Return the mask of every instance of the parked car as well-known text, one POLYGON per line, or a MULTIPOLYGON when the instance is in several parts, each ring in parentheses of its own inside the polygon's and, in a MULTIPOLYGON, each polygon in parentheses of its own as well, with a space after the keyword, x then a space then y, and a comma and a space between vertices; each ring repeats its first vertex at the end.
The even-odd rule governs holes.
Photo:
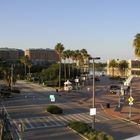
POLYGON ((115 94, 119 92, 120 92, 121 88, 120 86, 116 85, 111 85, 109 91, 111 93, 115 94))
POLYGON ((100 81, 99 77, 97 75, 95 78, 95 81, 100 81))

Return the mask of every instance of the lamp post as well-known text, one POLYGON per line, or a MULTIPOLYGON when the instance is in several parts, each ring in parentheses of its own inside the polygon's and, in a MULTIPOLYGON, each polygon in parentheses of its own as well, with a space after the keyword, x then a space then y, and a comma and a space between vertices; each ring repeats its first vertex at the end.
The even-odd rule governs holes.
POLYGON ((95 116, 96 112, 95 105, 95 65, 94 61, 97 60, 101 59, 99 58, 101 57, 97 57, 93 58, 89 58, 93 60, 93 101, 92 106, 93 108, 92 109, 94 110, 95 114, 91 114, 93 115, 92 125, 92 129, 95 130, 95 116))
POLYGON ((13 88, 13 63, 11 66, 11 91, 13 88))

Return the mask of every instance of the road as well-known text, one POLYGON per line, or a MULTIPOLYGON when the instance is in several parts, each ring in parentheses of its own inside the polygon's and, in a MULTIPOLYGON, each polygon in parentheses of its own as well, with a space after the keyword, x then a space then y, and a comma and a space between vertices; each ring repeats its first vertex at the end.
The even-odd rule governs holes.
POLYGON ((29 131, 27 131, 24 133, 24 137, 26 137, 26 139, 24 140, 85 140, 81 137, 76 133, 75 133, 68 128, 64 127, 53 127, 55 128, 43 129, 37 129, 29 131))
MULTIPOLYGON (((89 99, 92 97, 92 93, 90 92, 60 93, 60 95, 57 94, 54 89, 50 89, 43 87, 39 85, 22 82, 16 85, 19 86, 22 91, 21 95, 3 101, 4 106, 6 107, 9 114, 13 121, 13 124, 18 128, 18 124, 23 124, 24 128, 23 138, 27 140, 30 135, 34 134, 38 136, 38 138, 40 134, 42 138, 46 137, 46 131, 48 130, 56 132, 61 128, 61 129, 65 129, 66 134, 70 131, 65 128, 70 121, 73 120, 85 122, 91 124, 92 122, 92 118, 89 114, 89 106, 85 106, 82 104, 80 104, 80 101, 86 99, 84 100, 89 99), (52 115, 46 112, 45 111, 46 106, 50 105, 48 104, 55 104, 61 107, 64 111, 63 115, 52 115), (56 102, 55 103, 51 103, 49 98, 49 94, 50 95, 54 94, 56 98, 56 102)), ((121 119, 114 118, 109 114, 107 115, 97 111, 96 120, 96 129, 101 130, 108 133, 112 135, 117 139, 119 140, 140 134, 140 130, 138 126, 125 121, 119 120, 121 119)), ((98 88, 97 92, 96 90, 98 96, 97 101, 99 101, 104 97, 100 97, 101 94, 105 95, 104 91, 106 91, 105 87, 102 89, 98 88)), ((62 138, 62 134, 61 137, 57 136, 57 139, 62 138)), ((71 132, 71 136, 73 133, 73 137, 76 134, 71 132)), ((105 103, 109 100, 104 100, 105 103)), ((103 102, 98 102, 99 105, 103 102)), ((83 139, 80 136, 79 139, 83 139)), ((101 86, 102 87, 100 83, 99 87, 101 86)))

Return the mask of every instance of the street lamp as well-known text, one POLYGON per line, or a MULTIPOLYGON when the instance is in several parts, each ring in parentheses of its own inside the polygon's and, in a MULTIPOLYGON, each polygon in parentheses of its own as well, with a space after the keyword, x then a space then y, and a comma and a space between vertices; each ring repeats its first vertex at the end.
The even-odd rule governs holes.
POLYGON ((93 115, 92 125, 92 129, 95 130, 95 116, 96 112, 95 103, 95 65, 94 61, 97 60, 101 59, 99 58, 101 57, 97 57, 93 58, 90 58, 90 60, 93 60, 93 102, 92 107, 94 108, 90 109, 94 112, 90 114, 93 115))
POLYGON ((10 82, 11 86, 11 91, 13 88, 13 72, 14 68, 13 67, 13 63, 11 66, 11 84, 10 82))

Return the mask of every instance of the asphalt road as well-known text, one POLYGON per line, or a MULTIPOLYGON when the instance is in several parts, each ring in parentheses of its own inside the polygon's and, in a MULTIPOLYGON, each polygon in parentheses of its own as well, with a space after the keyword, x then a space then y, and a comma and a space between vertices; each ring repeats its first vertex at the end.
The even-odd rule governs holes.
MULTIPOLYGON (((46 131, 49 132, 50 130, 50 136, 52 132, 58 132, 60 128, 66 130, 65 133, 69 133, 66 128, 63 128, 63 126, 67 126, 67 123, 72 120, 80 120, 86 122, 90 124, 92 123, 92 118, 89 114, 89 109, 91 105, 90 101, 88 105, 81 104, 81 102, 79 101, 90 100, 92 97, 92 92, 88 92, 83 90, 82 92, 66 93, 60 93, 61 97, 56 93, 54 89, 49 88, 45 88, 39 85, 27 83, 25 82, 21 82, 16 85, 22 90, 22 94, 9 99, 6 99, 3 103, 7 109, 10 115, 10 116, 13 120, 14 125, 18 126, 19 123, 22 123, 24 126, 24 131, 23 135, 24 139, 27 139, 31 137, 36 136, 35 139, 39 139, 40 140, 46 137, 46 131), (59 106, 64 109, 64 114, 61 116, 57 116, 48 114, 45 110, 46 106, 50 104, 55 104, 59 106), (56 103, 51 103, 50 98, 49 100, 49 95, 53 95, 51 94, 55 95, 56 99, 56 103)), ((113 135, 116 139, 120 140, 122 139, 131 137, 140 134, 140 129, 137 125, 131 124, 128 122, 120 120, 121 119, 112 118, 110 114, 106 115, 101 113, 97 110, 96 121, 96 129, 101 130, 108 133, 109 134, 113 135)), ((96 90, 97 96, 96 96, 99 107, 101 106, 99 105, 107 102, 113 100, 112 102, 115 103, 117 102, 117 99, 111 98, 111 96, 105 95, 107 91, 105 87, 110 84, 106 82, 106 79, 104 79, 105 85, 103 83, 99 83, 96 90)), ((58 134, 57 139, 62 139, 63 135, 59 135, 58 134)), ((71 134, 76 135, 71 132, 71 134)), ((64 138, 66 138, 65 135, 64 138)))
POLYGON ((24 136, 23 140, 84 140, 84 138, 83 138, 76 133, 70 130, 69 128, 65 127, 55 127, 57 128, 41 129, 37 129, 25 132, 23 136, 24 136))

